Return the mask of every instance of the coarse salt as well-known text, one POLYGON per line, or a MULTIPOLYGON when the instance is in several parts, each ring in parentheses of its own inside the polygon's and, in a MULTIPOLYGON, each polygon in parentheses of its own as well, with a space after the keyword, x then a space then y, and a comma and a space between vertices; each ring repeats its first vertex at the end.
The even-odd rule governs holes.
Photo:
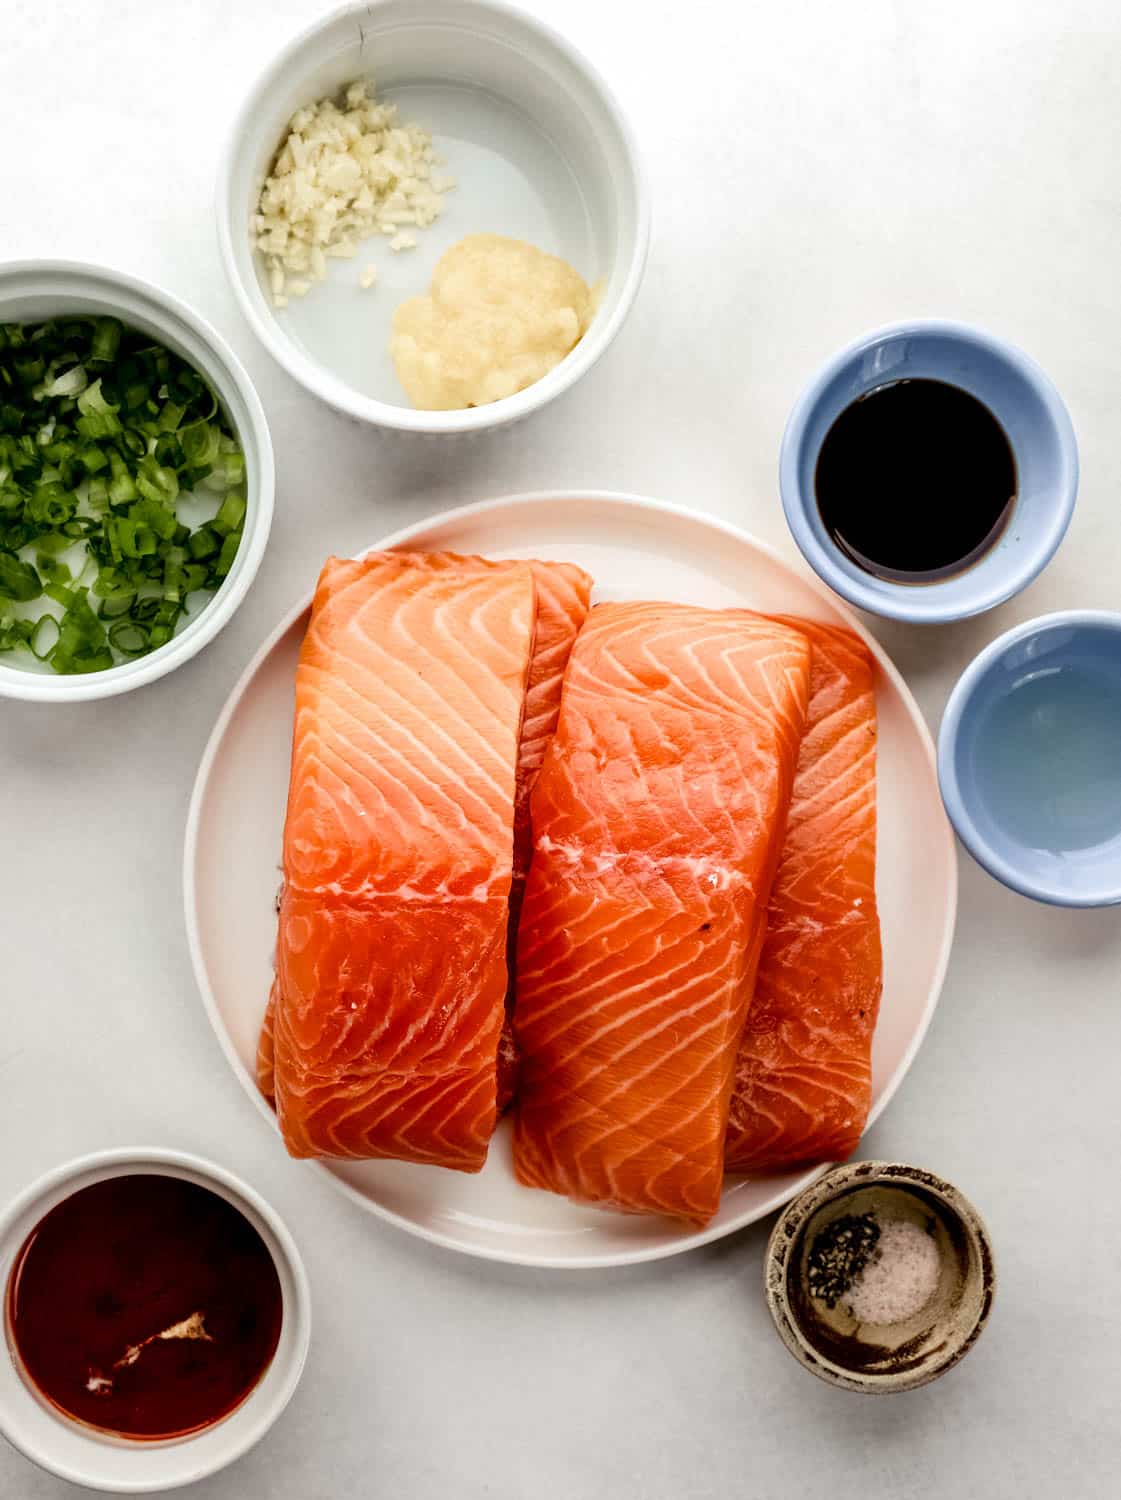
POLYGON ((941 1259, 934 1237, 921 1224, 902 1219, 884 1221, 872 1256, 850 1286, 844 1300, 853 1318, 860 1323, 887 1325, 903 1322, 921 1310, 934 1296, 940 1279, 941 1259))

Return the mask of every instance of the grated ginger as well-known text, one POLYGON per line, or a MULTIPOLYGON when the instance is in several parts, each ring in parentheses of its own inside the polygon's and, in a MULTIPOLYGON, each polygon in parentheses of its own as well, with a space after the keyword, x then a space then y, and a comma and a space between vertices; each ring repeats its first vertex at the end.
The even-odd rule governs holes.
MULTIPOLYGON (((442 163, 434 151, 430 134, 420 125, 399 123, 397 106, 378 103, 364 82, 356 82, 347 87, 341 104, 327 98, 297 111, 263 188, 251 224, 254 243, 265 258, 269 290, 275 307, 284 307, 291 296, 304 296, 313 284, 325 280, 328 258, 353 258, 361 241, 378 232, 390 237, 393 251, 415 247, 415 238, 404 226, 423 228, 432 224, 442 211, 441 195, 455 185, 451 178, 433 173, 442 163)), ((363 287, 375 284, 369 267, 358 278, 363 287)))
POLYGON ((493 234, 474 234, 451 247, 436 264, 429 294, 404 301, 396 310, 389 348, 399 379, 414 407, 424 410, 454 410, 487 404, 515 394, 543 377, 567 355, 585 333, 595 312, 596 294, 570 265, 530 244, 493 234))

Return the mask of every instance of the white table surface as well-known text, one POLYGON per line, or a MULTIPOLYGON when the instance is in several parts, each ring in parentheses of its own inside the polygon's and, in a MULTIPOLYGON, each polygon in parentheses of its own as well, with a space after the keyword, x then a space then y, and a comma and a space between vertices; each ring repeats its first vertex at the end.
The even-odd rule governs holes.
MULTIPOLYGON (((981 645, 1013 622, 1057 607, 1121 605, 1121 453, 1118 448, 1121 13, 1114 0, 789 1, 773 6, 704 0, 536 0, 535 6, 597 59, 633 115, 651 173, 656 225, 646 282, 625 331, 594 373, 555 407, 510 431, 457 447, 393 440, 338 418, 287 379, 255 343, 222 277, 211 214, 216 156, 243 87, 281 43, 325 7, 317 0, 0 0, 0 255, 88 257, 152 278, 198 307, 232 341, 257 383, 273 427, 279 470, 276 524, 258 580, 231 627, 193 663, 146 690, 98 705, 0 705, 0 995, 0 1199, 49 1167, 93 1148, 148 1142, 194 1150, 251 1179, 285 1216, 303 1248, 315 1293, 314 1351, 294 1404, 259 1449, 195 1491, 200 1500, 407 1497, 411 1500, 698 1500, 707 1497, 1113 1496, 1121 1422, 1121 1195, 1118 1191, 1121 911, 1069 915, 1006 894, 963 857, 961 917, 947 984, 928 1039, 906 1083, 862 1151, 934 1167, 960 1185, 989 1219, 998 1252, 999 1292, 991 1327, 966 1363, 932 1388, 880 1401, 833 1392, 800 1370, 774 1337, 759 1287, 766 1224, 698 1253, 631 1271, 555 1275, 475 1262, 424 1245, 364 1215, 283 1155, 224 1063, 195 992, 180 913, 180 841, 195 764, 223 700, 259 640, 313 578, 324 552, 358 548, 404 523, 470 499, 537 487, 598 486, 646 492, 736 520, 793 556, 775 492, 780 427, 802 381, 832 349, 866 327, 913 312, 976 320, 1022 344, 1050 371, 1073 411, 1083 459, 1082 493, 1068 541, 1043 578, 1012 604, 976 622, 935 630, 876 627, 935 725, 954 677, 981 645)), ((0 1497, 36 1500, 73 1492, 0 1444, 0 1497)))

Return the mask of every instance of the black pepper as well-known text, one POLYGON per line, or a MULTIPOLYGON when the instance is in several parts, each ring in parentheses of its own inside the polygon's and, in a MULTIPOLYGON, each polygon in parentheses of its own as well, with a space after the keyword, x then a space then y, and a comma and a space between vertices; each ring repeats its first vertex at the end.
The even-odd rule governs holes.
POLYGON ((871 1258, 880 1237, 880 1227, 871 1213, 860 1215, 842 1215, 826 1226, 814 1239, 807 1262, 807 1284, 811 1295, 832 1309, 844 1295, 871 1258))

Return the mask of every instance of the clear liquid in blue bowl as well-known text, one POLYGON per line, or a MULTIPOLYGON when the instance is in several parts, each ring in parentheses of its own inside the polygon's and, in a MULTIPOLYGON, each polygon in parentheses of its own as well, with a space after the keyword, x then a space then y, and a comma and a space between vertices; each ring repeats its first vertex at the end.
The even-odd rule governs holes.
POLYGON ((1041 664, 1018 675, 1007 691, 991 699, 979 716, 972 745, 973 782, 984 806, 1005 837, 1027 848, 1057 852, 1085 850, 1106 844, 1121 836, 1121 665, 1093 660, 1041 664))

